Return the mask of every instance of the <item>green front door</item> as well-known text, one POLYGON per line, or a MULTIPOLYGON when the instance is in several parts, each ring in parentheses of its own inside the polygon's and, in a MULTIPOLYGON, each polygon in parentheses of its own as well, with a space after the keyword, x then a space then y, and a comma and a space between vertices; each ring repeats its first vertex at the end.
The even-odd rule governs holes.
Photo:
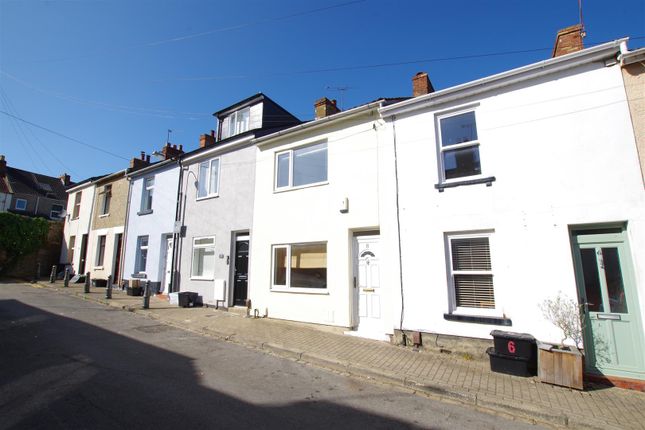
POLYGON ((645 379, 645 359, 642 326, 639 314, 639 305, 626 236, 623 229, 573 232, 574 256, 579 297, 584 309, 585 329, 584 338, 586 371, 605 375, 639 379, 645 379))

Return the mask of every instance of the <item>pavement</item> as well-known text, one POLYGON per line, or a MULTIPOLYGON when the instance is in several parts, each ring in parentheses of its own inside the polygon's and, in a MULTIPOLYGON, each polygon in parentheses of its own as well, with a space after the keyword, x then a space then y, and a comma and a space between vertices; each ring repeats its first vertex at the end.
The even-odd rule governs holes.
POLYGON ((54 293, 69 295, 140 314, 178 328, 234 343, 337 372, 365 378, 379 383, 398 386, 435 399, 459 403, 485 411, 517 417, 533 422, 549 424, 555 427, 608 429, 645 429, 645 393, 597 384, 588 384, 583 392, 542 383, 535 378, 523 378, 491 372, 488 362, 472 360, 460 356, 415 350, 411 348, 345 335, 337 328, 263 318, 248 318, 243 314, 208 307, 182 308, 169 304, 167 297, 151 297, 149 309, 142 309, 143 298, 128 296, 120 290, 113 290, 113 299, 105 299, 105 289, 92 289, 88 295, 83 292, 83 284, 71 284, 66 289, 61 282, 50 283, 41 281, 27 285, 50 290, 54 293))

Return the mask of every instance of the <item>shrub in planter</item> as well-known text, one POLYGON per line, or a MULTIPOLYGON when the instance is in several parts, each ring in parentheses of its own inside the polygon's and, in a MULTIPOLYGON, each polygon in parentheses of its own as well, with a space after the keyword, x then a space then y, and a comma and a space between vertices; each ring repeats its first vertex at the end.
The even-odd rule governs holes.
POLYGON ((538 343, 538 378, 543 382, 583 390, 584 357, 580 348, 583 330, 581 308, 574 300, 565 296, 560 291, 555 299, 548 299, 543 302, 540 307, 545 318, 561 330, 563 337, 559 345, 543 343, 538 343), (565 345, 567 339, 571 340, 576 344, 573 346, 565 345))

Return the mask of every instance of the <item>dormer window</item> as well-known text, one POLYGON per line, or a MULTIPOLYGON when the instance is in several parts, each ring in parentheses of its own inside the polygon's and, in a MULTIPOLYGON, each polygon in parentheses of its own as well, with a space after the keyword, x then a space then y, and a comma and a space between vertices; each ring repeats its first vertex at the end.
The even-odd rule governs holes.
POLYGON ((234 112, 222 120, 221 125, 222 126, 221 139, 225 139, 232 136, 242 133, 249 130, 250 118, 250 107, 248 107, 234 112))

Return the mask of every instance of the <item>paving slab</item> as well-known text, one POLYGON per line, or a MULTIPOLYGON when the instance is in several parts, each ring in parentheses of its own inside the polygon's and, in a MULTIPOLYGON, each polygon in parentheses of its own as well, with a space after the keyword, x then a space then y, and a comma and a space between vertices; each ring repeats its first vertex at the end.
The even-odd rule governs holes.
POLYGON ((450 401, 455 401, 481 409, 508 414, 560 427, 611 429, 645 429, 645 393, 591 383, 584 392, 540 383, 536 378, 523 378, 491 372, 488 363, 466 359, 460 356, 415 350, 383 342, 342 335, 342 329, 338 328, 263 318, 248 318, 243 314, 208 307, 182 308, 169 304, 166 297, 151 297, 149 309, 143 309, 143 298, 128 296, 120 290, 114 290, 112 299, 105 299, 105 289, 92 289, 89 294, 83 293, 83 284, 71 284, 66 289, 59 280, 54 284, 42 282, 30 285, 39 288, 46 288, 55 293, 72 295, 127 311, 136 312, 166 324, 328 369, 410 389, 420 394, 450 401))

